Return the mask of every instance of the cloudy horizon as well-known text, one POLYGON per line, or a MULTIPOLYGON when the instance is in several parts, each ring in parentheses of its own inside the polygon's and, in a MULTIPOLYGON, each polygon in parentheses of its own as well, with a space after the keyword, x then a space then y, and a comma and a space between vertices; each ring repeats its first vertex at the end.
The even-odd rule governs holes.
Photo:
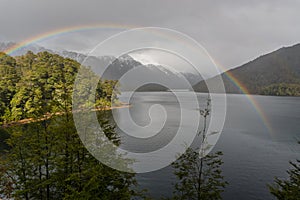
POLYGON ((300 15, 298 11, 300 1, 290 0, 283 2, 278 0, 272 1, 253 1, 249 2, 231 1, 222 2, 216 1, 151 1, 128 0, 122 1, 89 1, 89 3, 82 1, 38 1, 32 0, 24 1, 18 0, 14 1, 2 0, 2 10, 0 14, 1 29, 0 40, 21 42, 30 38, 37 38, 41 35, 47 36, 47 33, 55 33, 55 30, 67 30, 58 34, 54 34, 39 41, 38 44, 53 49, 62 49, 83 52, 87 52, 100 42, 113 35, 132 27, 138 27, 151 26, 168 28, 176 30, 188 35, 204 46, 216 62, 227 69, 239 66, 263 54, 268 53, 284 46, 289 46, 299 43, 300 27, 296 25, 300 15), (80 28, 76 31, 68 31, 70 27, 88 26, 92 24, 102 24, 102 27, 91 29, 80 28))

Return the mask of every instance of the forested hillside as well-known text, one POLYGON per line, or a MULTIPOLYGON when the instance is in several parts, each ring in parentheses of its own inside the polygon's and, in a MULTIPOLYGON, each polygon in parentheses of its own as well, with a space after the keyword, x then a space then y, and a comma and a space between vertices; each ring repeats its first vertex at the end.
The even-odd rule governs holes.
MULTIPOLYGON (((130 199, 138 194, 133 190, 135 183, 134 174, 125 173, 115 170, 104 165, 96 159, 87 151, 77 133, 71 112, 72 104, 73 83, 80 66, 76 61, 46 52, 35 54, 29 51, 25 56, 12 57, 3 53, 0 54, 0 117, 2 125, 0 129, 0 198, 9 199, 114 199, 130 199), (32 119, 31 123, 5 126, 12 122, 17 122, 26 119, 32 119), (59 113, 59 115, 50 115, 54 113, 59 113)), ((115 100, 115 95, 113 91, 116 81, 100 81, 97 88, 95 105, 88 105, 94 108, 110 106, 111 102, 115 100)), ((108 122, 110 112, 100 111, 96 114, 106 136, 117 145, 121 144, 115 131, 114 125, 108 122)), ((112 148, 106 159, 122 159, 112 148)), ((98 139, 97 143, 99 148, 107 145, 98 139)), ((85 81, 91 81, 96 80, 94 75, 92 78, 88 77, 85 81)), ((85 69, 93 75, 87 66, 85 69)), ((88 88, 83 88, 83 92, 87 92, 88 88)))
MULTIPOLYGON (((80 66, 78 62, 68 58, 64 58, 56 54, 52 54, 48 52, 41 52, 37 54, 30 52, 22 56, 12 57, 3 53, 0 53, 0 72, 1 76, 0 83, 0 121, 2 123, 21 120, 27 118, 33 118, 40 117, 46 114, 60 112, 70 112, 74 80, 80 66)), ((97 92, 96 106, 110 106, 111 98, 115 98, 113 91, 116 81, 110 81, 106 80, 99 82, 97 92)))
MULTIPOLYGON (((260 57, 239 67, 232 69, 225 73, 221 74, 225 87, 227 93, 242 93, 241 89, 228 77, 232 76, 236 78, 240 83, 242 85, 246 87, 250 94, 278 95, 287 96, 299 96, 300 92, 300 43, 294 46, 282 48, 278 50, 260 57), (289 89, 287 88, 292 87, 289 89)), ((197 84, 193 87, 197 91, 207 91, 204 81, 202 81, 197 84)), ((207 81, 213 84, 215 78, 212 78, 207 81)))

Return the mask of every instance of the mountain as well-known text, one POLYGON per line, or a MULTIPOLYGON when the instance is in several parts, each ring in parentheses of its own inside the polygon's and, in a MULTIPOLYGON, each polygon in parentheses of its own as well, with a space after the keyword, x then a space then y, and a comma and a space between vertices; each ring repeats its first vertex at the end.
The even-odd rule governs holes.
MULTIPOLYGON (((36 53, 40 52, 47 51, 51 53, 55 53, 56 52, 49 49, 43 47, 32 43, 33 44, 29 44, 16 49, 12 52, 9 54, 12 56, 18 56, 26 54, 29 51, 31 51, 36 54, 36 53)), ((18 43, 12 42, 0 42, 0 52, 5 52, 7 50, 18 46, 18 43)))
MULTIPOLYGON (((206 80, 208 83, 213 85, 218 77, 219 76, 223 79, 226 92, 229 93, 242 93, 241 89, 235 85, 229 77, 232 76, 238 80, 240 84, 247 88, 249 94, 254 94, 277 95, 284 95, 299 96, 300 94, 299 85, 300 87, 300 44, 289 47, 284 47, 265 55, 259 57, 254 60, 247 63, 239 67, 230 70, 217 76, 210 79, 206 80)), ((200 81, 200 82, 193 86, 194 90, 200 92, 207 92, 207 88, 204 81, 200 81)))
MULTIPOLYGON (((66 58, 69 58, 74 60, 85 65, 93 67, 97 73, 102 73, 102 78, 110 80, 118 80, 126 74, 126 81, 124 78, 120 80, 121 84, 121 90, 134 90, 146 82, 148 84, 144 87, 139 87, 138 91, 166 91, 166 88, 175 89, 189 89, 191 84, 193 85, 203 78, 199 77, 201 76, 191 73, 180 73, 174 72, 170 69, 160 65, 144 65, 140 62, 128 55, 124 55, 117 58, 110 56, 103 56, 99 57, 93 56, 88 56, 80 53, 69 51, 54 51, 40 46, 35 44, 30 44, 16 50, 10 55, 17 56, 23 55, 30 51, 36 53, 46 51, 57 54, 66 58), (158 86, 157 83, 161 83, 165 86, 158 86), (108 66, 106 70, 104 72, 105 66, 108 66), (186 79, 189 84, 185 81, 186 79)), ((0 42, 0 52, 8 49, 17 45, 17 43, 9 42, 0 42)))
POLYGON ((175 89, 192 89, 191 87, 195 82, 196 78, 198 80, 202 78, 198 76, 192 76, 191 73, 178 73, 171 70, 163 66, 159 65, 155 65, 151 64, 145 65, 137 61, 128 55, 124 55, 118 58, 105 56, 99 57, 89 57, 84 61, 84 65, 93 66, 97 71, 97 72, 102 74, 102 78, 112 80, 120 80, 121 87, 120 87, 122 91, 135 90, 139 88, 138 91, 164 91, 169 90, 166 88, 175 89), (108 66, 106 70, 104 72, 104 66, 108 66), (144 84, 148 86, 142 87, 138 87, 144 84), (163 84, 158 87, 157 83, 163 84), (184 81, 187 80, 188 82, 184 81))
POLYGON ((123 55, 118 58, 111 56, 103 56, 99 57, 91 56, 87 56, 79 53, 67 51, 63 51, 59 55, 73 59, 85 65, 93 67, 97 73, 102 74, 102 78, 110 80, 120 80, 121 84, 121 90, 125 91, 130 90, 135 90, 138 87, 139 90, 136 91, 167 91, 168 86, 172 89, 186 89, 190 88, 190 85, 193 85, 203 78, 195 74, 186 72, 182 73, 177 73, 163 66, 159 65, 155 65, 151 64, 145 65, 128 55, 123 55), (151 82, 142 87, 139 87, 141 85, 145 82, 151 82), (165 86, 159 86, 157 83, 165 84, 165 86), (122 77, 126 74, 126 80, 122 77), (104 72, 105 66, 107 66, 106 70, 104 72), (189 84, 184 80, 186 79, 189 84), (126 73, 130 71, 130 73, 126 73))

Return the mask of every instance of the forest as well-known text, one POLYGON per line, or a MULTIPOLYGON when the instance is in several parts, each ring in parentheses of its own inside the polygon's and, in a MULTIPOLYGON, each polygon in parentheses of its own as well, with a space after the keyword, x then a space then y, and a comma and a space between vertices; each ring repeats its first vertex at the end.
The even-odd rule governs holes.
MULTIPOLYGON (((35 54, 29 51, 26 55, 14 57, 1 53, 0 58, 0 70, 1 75, 0 86, 0 103, 1 129, 0 194, 5 197, 20 199, 98 199, 128 199, 135 194, 131 188, 135 183, 134 174, 123 173, 109 168, 103 165, 87 152, 76 132, 72 116, 72 96, 74 80, 80 66, 76 61, 46 52, 35 54), (27 121, 31 123, 18 123, 27 121)), ((116 101, 114 91, 116 81, 99 80, 94 107, 99 109, 109 107, 112 101, 116 101)), ((105 135, 117 143, 117 137, 114 131, 114 127, 102 116, 100 122, 104 128, 105 135)), ((101 115, 105 115, 104 110, 101 115)))

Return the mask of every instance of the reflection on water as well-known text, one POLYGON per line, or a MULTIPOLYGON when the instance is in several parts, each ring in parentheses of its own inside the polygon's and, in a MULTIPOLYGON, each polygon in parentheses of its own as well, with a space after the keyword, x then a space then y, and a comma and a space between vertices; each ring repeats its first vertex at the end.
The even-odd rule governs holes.
MULTIPOLYGON (((224 199, 262 199, 266 200, 272 198, 266 186, 267 183, 272 183, 274 176, 285 177, 285 170, 289 168, 288 160, 293 160, 300 157, 299 150, 299 146, 296 141, 300 139, 300 124, 298 123, 300 119, 300 103, 299 98, 293 97, 280 97, 252 96, 263 109, 262 111, 268 119, 273 131, 269 132, 258 113, 244 95, 227 95, 227 115, 224 129, 214 151, 222 151, 224 154, 223 158, 224 164, 222 168, 225 178, 229 183, 223 195, 224 199)), ((159 134, 143 140, 126 135, 119 129, 119 133, 121 136, 122 148, 136 152, 148 152, 164 146, 174 137, 174 132, 178 128, 180 112, 176 98, 170 93, 135 93, 135 97, 131 99, 132 108, 130 110, 131 115, 137 124, 144 126, 150 123, 150 117, 160 119, 161 115, 160 110, 158 113, 152 112, 153 117, 148 115, 148 110, 152 104, 159 104, 163 105, 168 115, 165 125, 159 134)), ((151 196, 155 198, 171 196, 173 187, 171 183, 176 181, 173 175, 172 168, 169 166, 158 171, 137 175, 138 181, 142 188, 147 188, 151 196)), ((198 94, 200 105, 204 106, 207 94, 198 94)), ((126 119, 120 118, 115 120, 121 120, 122 125, 126 126, 126 119)), ((186 100, 188 101, 189 92, 185 92, 186 100)), ((154 159, 160 161, 166 158, 162 157, 154 159)), ((129 123, 127 123, 127 129, 131 131, 129 123)), ((118 117, 118 110, 114 117, 118 117)), ((188 127, 190 124, 182 124, 188 127)), ((195 108, 186 108, 188 109, 195 110, 195 108)), ((158 120, 157 124, 161 125, 158 120)))
MULTIPOLYGON (((184 108, 180 105, 174 94, 170 93, 135 93, 133 97, 131 97, 130 102, 133 106, 129 108, 129 111, 133 121, 139 126, 147 127, 142 132, 131 125, 125 117, 122 117, 123 109, 114 110, 114 116, 116 123, 122 127, 120 129, 117 125, 117 131, 121 138, 122 142, 121 147, 129 151, 136 152, 150 152, 161 148, 168 144, 175 136, 180 125, 182 115, 182 111, 188 113, 191 118, 187 123, 181 125, 186 129, 186 137, 193 136, 194 132, 192 127, 198 126, 198 130, 202 129, 202 122, 196 119, 200 117, 198 109, 199 106, 204 106, 206 101, 207 96, 200 97, 199 101, 204 103, 196 106, 193 104, 186 103, 184 108), (192 116, 199 115, 196 117, 192 116)), ((184 101, 188 102, 193 100, 187 97, 184 92, 181 95, 185 97, 184 101)))

